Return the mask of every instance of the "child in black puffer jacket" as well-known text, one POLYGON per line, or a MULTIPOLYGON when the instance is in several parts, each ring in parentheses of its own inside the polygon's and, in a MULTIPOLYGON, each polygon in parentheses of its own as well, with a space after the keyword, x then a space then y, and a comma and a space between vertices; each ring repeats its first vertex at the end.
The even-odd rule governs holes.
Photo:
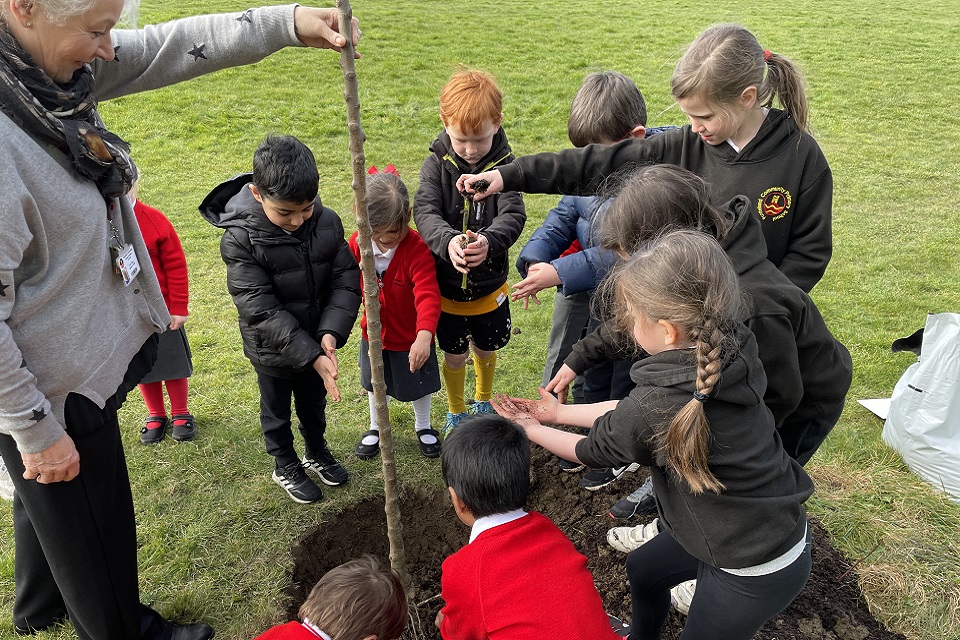
POLYGON ((322 492, 303 470, 313 471, 325 484, 336 486, 348 480, 348 474, 328 450, 324 435, 326 395, 339 402, 336 349, 344 346, 357 317, 361 299, 359 269, 344 238, 344 229, 336 212, 323 206, 318 197, 319 177, 313 153, 293 136, 270 136, 261 144, 254 155, 253 174, 242 174, 216 187, 202 202, 200 212, 211 223, 226 230, 221 240, 221 255, 227 266, 227 286, 237 308, 244 351, 256 370, 260 392, 260 418, 267 451, 276 458, 273 479, 298 503, 311 503, 322 499, 322 492), (291 394, 294 401, 306 450, 302 463, 294 448, 291 424, 291 394))

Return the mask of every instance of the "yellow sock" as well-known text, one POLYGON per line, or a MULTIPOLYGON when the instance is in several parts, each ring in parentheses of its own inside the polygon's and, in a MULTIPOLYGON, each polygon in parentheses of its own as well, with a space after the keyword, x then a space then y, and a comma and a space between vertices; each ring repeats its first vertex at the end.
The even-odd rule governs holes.
POLYGON ((476 377, 476 388, 475 399, 478 401, 488 401, 491 397, 497 356, 497 352, 491 352, 491 355, 486 359, 481 359, 474 353, 473 358, 476 377))
POLYGON ((466 407, 464 399, 464 393, 466 370, 464 366, 458 369, 449 368, 445 362, 442 362, 441 369, 447 396, 449 413, 458 414, 466 412, 466 407))

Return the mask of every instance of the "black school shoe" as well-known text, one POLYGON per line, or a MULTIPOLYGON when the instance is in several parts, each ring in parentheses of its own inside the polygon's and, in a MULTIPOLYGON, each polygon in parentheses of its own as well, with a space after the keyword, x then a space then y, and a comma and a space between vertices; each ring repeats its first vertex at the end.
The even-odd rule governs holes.
POLYGON ((416 431, 417 438, 422 455, 427 458, 439 458, 441 451, 440 433, 431 428, 416 431), (433 442, 425 442, 424 436, 433 436, 433 442))
POLYGON ((145 426, 141 428, 140 435, 140 440, 141 444, 148 445, 158 443, 164 439, 169 420, 166 416, 148 416, 145 420, 145 426), (159 423, 160 426, 150 428, 149 425, 159 423))
POLYGON ((291 499, 300 504, 309 504, 322 500, 323 496, 321 489, 307 475, 300 461, 295 461, 282 467, 276 467, 272 475, 272 479, 285 490, 291 499))
POLYGON ((174 440, 182 442, 191 440, 194 438, 196 431, 195 419, 190 413, 173 415, 170 419, 172 424, 172 431, 171 435, 174 440))
POLYGON ((330 486, 337 486, 343 484, 348 480, 349 476, 347 470, 334 458, 325 443, 320 451, 316 452, 306 451, 303 462, 303 468, 313 472, 319 477, 322 482, 330 486))
POLYGON ((377 456, 380 450, 379 443, 379 431, 371 429, 367 431, 362 435, 361 440, 358 444, 355 450, 355 455, 362 460, 368 460, 377 456), (375 436, 378 440, 372 444, 364 444, 363 440, 369 436, 375 436))

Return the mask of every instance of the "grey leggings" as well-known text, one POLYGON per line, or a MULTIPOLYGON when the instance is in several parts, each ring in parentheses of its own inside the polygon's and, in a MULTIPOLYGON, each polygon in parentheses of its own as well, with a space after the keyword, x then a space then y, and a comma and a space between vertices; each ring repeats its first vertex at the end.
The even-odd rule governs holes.
POLYGON ((663 532, 627 556, 626 568, 631 590, 632 608, 631 640, 658 640, 670 607, 669 588, 687 580, 697 579, 696 591, 680 640, 750 640, 765 623, 787 607, 802 590, 810 574, 811 568, 810 533, 803 553, 792 564, 772 574, 746 577, 732 574, 708 565, 686 552, 669 532, 663 532))

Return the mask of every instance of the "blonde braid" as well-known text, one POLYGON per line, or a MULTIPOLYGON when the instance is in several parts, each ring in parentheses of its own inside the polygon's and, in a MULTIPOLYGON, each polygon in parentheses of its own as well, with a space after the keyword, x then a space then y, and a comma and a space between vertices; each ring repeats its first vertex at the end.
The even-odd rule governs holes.
POLYGON ((697 372, 696 391, 704 400, 694 397, 675 416, 663 439, 663 448, 666 453, 668 463, 689 485, 693 494, 700 494, 707 490, 718 492, 724 488, 709 468, 708 462, 711 436, 709 422, 705 414, 704 403, 719 382, 722 365, 723 348, 727 338, 714 319, 708 318, 703 322, 701 327, 691 332, 691 337, 696 343, 697 372))

